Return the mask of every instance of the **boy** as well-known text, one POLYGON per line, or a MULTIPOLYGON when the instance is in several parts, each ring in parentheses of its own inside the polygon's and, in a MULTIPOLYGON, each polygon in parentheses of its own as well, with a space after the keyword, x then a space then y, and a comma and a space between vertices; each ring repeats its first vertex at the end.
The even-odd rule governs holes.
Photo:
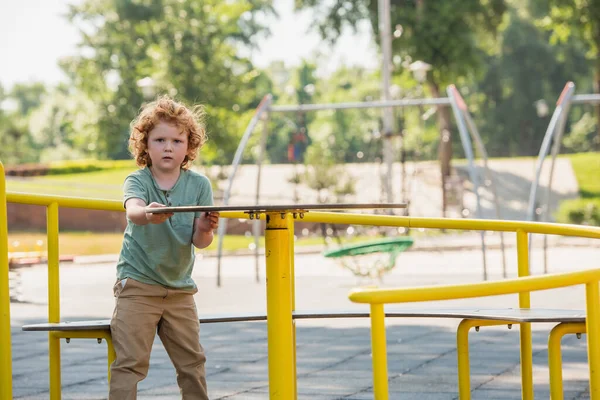
POLYGON ((124 205, 126 209, 127 223, 117 269, 117 281, 113 289, 116 300, 111 326, 112 338, 117 357, 111 367, 109 400, 136 399, 137 383, 147 376, 152 345, 157 332, 176 370, 178 385, 183 399, 208 399, 204 366, 206 358, 199 342, 199 322, 193 295, 198 291, 191 277, 194 261, 194 246, 201 249, 210 245, 213 239, 213 231, 218 225, 219 213, 177 213, 159 214, 147 213, 146 208, 191 205, 213 205, 211 184, 207 178, 188 169, 206 139, 202 108, 189 109, 167 97, 162 97, 146 106, 132 123, 129 141, 130 149, 140 169, 127 177, 124 184, 124 205))

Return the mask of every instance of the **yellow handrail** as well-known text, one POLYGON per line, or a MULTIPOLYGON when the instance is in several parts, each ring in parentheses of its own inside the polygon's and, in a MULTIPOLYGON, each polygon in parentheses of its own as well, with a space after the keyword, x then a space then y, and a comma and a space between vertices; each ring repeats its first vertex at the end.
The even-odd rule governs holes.
MULTIPOLYGON (((371 324, 373 376, 375 400, 388 400, 388 393, 387 352, 386 347, 385 325, 383 310, 384 304, 448 300, 502 295, 551 289, 582 284, 586 285, 586 328, 588 332, 588 359, 590 375, 590 398, 600 399, 600 298, 598 285, 600 280, 600 268, 589 270, 532 277, 521 277, 513 279, 499 281, 454 285, 443 285, 406 288, 370 289, 353 289, 349 295, 350 300, 357 303, 367 303, 371 305, 371 324), (593 334, 588 330, 593 329, 593 334)), ((523 398, 533 398, 533 386, 529 387, 530 379, 525 379, 523 387, 523 398)), ((528 366, 522 365, 523 370, 528 366)))
MULTIPOLYGON (((124 211, 121 201, 7 192, 5 186, 4 171, 0 162, 0 323, 0 400, 12 398, 12 377, 8 277, 8 241, 6 203, 18 203, 45 206, 48 210, 48 298, 49 322, 60 321, 58 254, 58 212, 61 207, 114 211, 124 211)), ((600 228, 548 223, 513 221, 402 217, 396 216, 323 212, 312 212, 303 214, 302 221, 359 225, 422 228, 501 231, 515 232, 517 236, 518 264, 518 271, 520 278, 529 275, 529 260, 527 240, 529 233, 561 235, 600 239, 600 228)), ((530 392, 529 383, 531 379, 531 371, 526 371, 526 367, 531 364, 531 332, 528 324, 521 324, 521 351, 524 389, 530 392)), ((290 332, 288 319, 281 314, 281 326, 271 327, 280 332, 289 332, 284 335, 275 335, 273 340, 277 345, 284 344, 286 351, 281 364, 289 372, 289 364, 294 363, 295 351, 289 351, 287 343, 292 335, 291 342, 295 343, 293 328, 290 332)), ((60 349, 55 336, 50 336, 50 372, 52 379, 60 381, 60 349)), ((290 308, 294 309, 293 259, 286 261, 282 260, 293 257, 293 245, 287 255, 275 264, 285 264, 284 269, 291 272, 290 277, 275 284, 293 285, 285 290, 291 291, 290 308)), ((519 295, 519 306, 529 307, 529 290, 535 290, 525 285, 519 295)), ((249 215, 242 212, 221 212, 223 218, 248 219, 249 215)), ((274 304, 282 300, 271 297, 267 297, 268 308, 277 309, 281 304, 274 304)), ((272 248, 280 248, 286 238, 281 234, 277 240, 273 240, 272 248)), ((600 333, 595 327, 587 335, 595 340, 599 340, 600 333)), ((380 316, 383 322, 382 309, 377 311, 380 304, 372 305, 373 314, 380 316)), ((52 392, 50 398, 59 398, 60 393, 52 392)), ((287 375, 295 376, 295 365, 287 375)), ((288 227, 288 237, 293 237, 292 231, 288 227)), ((287 384, 290 380, 286 377, 281 384, 287 384)), ((598 296, 591 289, 591 297, 598 296)), ((461 288, 455 288, 456 293, 460 293, 461 288)), ((275 292, 282 288, 270 288, 275 292)), ((269 337, 269 348, 273 344, 269 337)), ((265 219, 265 213, 258 218, 265 219)), ((492 285, 497 282, 485 282, 492 285)))
POLYGON ((452 285, 427 286, 410 288, 396 288, 376 289, 362 288, 352 290, 349 296, 350 300, 357 303, 382 304, 448 300, 501 295, 551 289, 588 283, 588 282, 600 280, 600 268, 588 270, 539 276, 531 276, 497 281, 452 285))
POLYGON ((12 363, 10 319, 9 269, 8 260, 8 240, 7 209, 4 170, 3 164, 0 161, 0 400, 8 399, 12 399, 12 363))

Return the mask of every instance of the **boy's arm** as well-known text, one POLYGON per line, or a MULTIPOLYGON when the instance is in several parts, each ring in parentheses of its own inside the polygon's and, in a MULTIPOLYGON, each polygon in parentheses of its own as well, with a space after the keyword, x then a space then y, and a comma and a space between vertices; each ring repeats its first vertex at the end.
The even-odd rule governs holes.
POLYGON ((213 231, 218 227, 219 215, 221 215, 217 212, 207 212, 201 217, 194 219, 194 229, 193 233, 192 242, 194 246, 200 249, 206 248, 212 243, 214 236, 213 231))
MULTIPOLYGON (((127 218, 137 225, 158 224, 165 222, 165 221, 174 214, 172 213, 158 214, 146 213, 146 203, 142 199, 136 198, 130 198, 125 202, 126 214, 127 218)), ((165 205, 153 202, 147 207, 154 208, 165 207, 165 205)))

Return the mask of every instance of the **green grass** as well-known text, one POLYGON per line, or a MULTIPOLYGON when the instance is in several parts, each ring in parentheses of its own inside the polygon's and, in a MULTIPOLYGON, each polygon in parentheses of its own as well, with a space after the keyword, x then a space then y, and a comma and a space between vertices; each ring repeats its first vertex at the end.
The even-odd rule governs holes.
MULTIPOLYGON (((116 254, 120 252, 123 237, 122 233, 67 232, 66 232, 61 232, 59 238, 59 254, 64 255, 79 256, 105 254, 116 254)), ((9 233, 9 252, 24 252, 47 251, 47 238, 45 233, 31 232, 9 233)), ((254 238, 241 235, 226 235, 222 246, 225 252, 234 252, 254 248, 254 238)), ((311 237, 297 239, 295 246, 313 246, 324 245, 323 237, 313 236, 311 237)), ((376 239, 374 237, 360 236, 342 238, 342 243, 352 243, 376 239)), ((218 244, 217 238, 205 251, 216 251, 218 244)), ((264 248, 264 237, 260 236, 259 241, 259 248, 264 248)), ((331 246, 338 246, 334 241, 331 246)))
POLYGON ((568 158, 570 159, 580 190, 580 197, 587 199, 600 198, 600 153, 585 153, 569 155, 568 158))
POLYGON ((122 184, 127 176, 132 172, 136 170, 136 167, 130 167, 83 173, 41 176, 23 179, 7 179, 7 190, 11 192, 19 192, 78 197, 95 198, 118 200, 122 199, 122 184))
POLYGON ((566 155, 571 162, 572 167, 578 183, 580 197, 576 199, 562 201, 559 208, 556 212, 555 217, 557 222, 600 226, 600 153, 586 153, 566 155))

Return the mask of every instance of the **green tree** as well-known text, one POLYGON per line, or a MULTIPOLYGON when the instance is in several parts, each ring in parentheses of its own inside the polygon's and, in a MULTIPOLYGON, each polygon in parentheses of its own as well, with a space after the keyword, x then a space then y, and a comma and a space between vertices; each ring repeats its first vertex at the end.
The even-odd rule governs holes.
POLYGON ((42 103, 44 95, 48 92, 44 84, 39 82, 35 82, 33 83, 18 83, 14 85, 10 92, 10 97, 15 101, 18 106, 18 111, 22 116, 26 116, 33 110, 37 108, 42 103))
MULTIPOLYGON (((411 60, 419 60, 432 64, 433 70, 427 77, 428 87, 434 97, 445 96, 442 88, 451 83, 462 83, 466 78, 481 73, 485 54, 493 50, 495 33, 502 20, 506 5, 504 0, 391 0, 391 25, 402 29, 402 37, 393 42, 393 53, 404 61, 401 65, 407 69, 411 60)), ((358 22, 366 19, 370 21, 374 32, 378 34, 378 15, 377 2, 370 0, 353 0, 333 2, 322 2, 318 0, 296 0, 297 7, 313 7, 318 18, 315 24, 324 38, 335 41, 345 26, 357 27, 358 22)), ((450 116, 448 108, 441 108, 438 113, 438 119, 441 137, 440 144, 440 156, 442 175, 447 177, 450 173, 450 162, 452 155, 452 149, 450 131, 450 116)), ((401 73, 401 69, 394 72, 401 73)))
MULTIPOLYGON (((551 32, 551 39, 553 43, 566 43, 575 38, 584 44, 587 58, 593 66, 594 76, 593 88, 596 93, 600 93, 600 59, 599 55, 600 45, 600 0, 530 0, 533 14, 537 19, 538 25, 551 32)), ((600 124, 598 124, 596 142, 597 150, 600 150, 600 124)), ((600 106, 596 106, 597 119, 600 120, 600 106)))
POLYGON ((549 34, 537 28, 523 5, 517 5, 508 12, 504 26, 499 36, 499 48, 497 53, 487 56, 485 74, 473 84, 474 94, 468 97, 477 124, 484 139, 488 153, 497 156, 532 155, 537 154, 551 115, 537 115, 535 105, 536 101, 544 101, 548 104, 553 104, 567 81, 586 76, 588 71, 581 46, 573 40, 568 43, 551 45, 548 41, 549 34))
POLYGON ((40 105, 43 100, 46 90, 45 86, 40 83, 31 83, 29 84, 17 84, 8 92, 0 86, 0 159, 6 165, 13 165, 23 163, 38 161, 38 150, 33 142, 30 134, 28 120, 31 113, 40 105))
POLYGON ((257 33, 263 30, 255 18, 258 12, 269 13, 272 9, 270 0, 240 0, 232 1, 208 0, 200 2, 191 0, 114 1, 110 0, 88 0, 71 8, 69 19, 81 29, 80 54, 62 60, 62 65, 78 88, 82 89, 99 107, 99 126, 100 134, 98 153, 111 158, 128 158, 126 143, 129 125, 142 103, 154 96, 145 97, 139 84, 141 79, 150 78, 155 94, 167 93, 191 104, 201 103, 209 106, 208 130, 214 133, 208 146, 214 149, 206 154, 222 154, 222 162, 231 159, 241 132, 221 131, 230 126, 228 121, 238 119, 238 113, 254 108, 263 96, 255 92, 262 73, 255 70, 249 60, 239 55, 239 46, 252 46, 257 33))
POLYGON ((78 91, 70 89, 63 85, 51 91, 40 106, 33 111, 29 119, 29 126, 33 142, 40 151, 39 158, 41 162, 88 158, 96 158, 96 146, 99 138, 98 123, 98 108, 88 97, 78 91))

